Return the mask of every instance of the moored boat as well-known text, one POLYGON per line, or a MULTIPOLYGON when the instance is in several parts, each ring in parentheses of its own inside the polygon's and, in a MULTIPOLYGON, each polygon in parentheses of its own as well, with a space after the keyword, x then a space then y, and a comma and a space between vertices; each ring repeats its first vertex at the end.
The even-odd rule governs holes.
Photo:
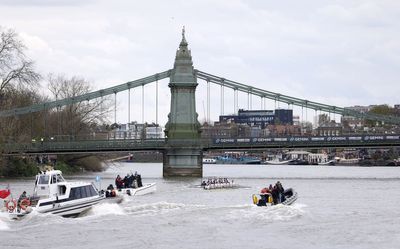
POLYGON ((36 176, 35 186, 33 195, 30 197, 19 198, 18 200, 10 198, 5 202, 6 211, 8 212, 11 218, 16 219, 23 217, 33 211, 40 213, 48 213, 60 215, 64 217, 75 217, 86 211, 99 202, 105 197, 100 195, 92 183, 84 182, 67 182, 62 176, 62 172, 59 170, 50 170, 41 173, 36 176))
POLYGON ((213 158, 203 158, 202 161, 203 164, 216 164, 217 160, 213 158))
POLYGON ((331 166, 335 165, 335 160, 328 160, 330 161, 322 162, 318 162, 318 165, 333 165, 331 166))
POLYGON ((263 162, 264 164, 273 165, 288 165, 292 160, 268 160, 263 162))

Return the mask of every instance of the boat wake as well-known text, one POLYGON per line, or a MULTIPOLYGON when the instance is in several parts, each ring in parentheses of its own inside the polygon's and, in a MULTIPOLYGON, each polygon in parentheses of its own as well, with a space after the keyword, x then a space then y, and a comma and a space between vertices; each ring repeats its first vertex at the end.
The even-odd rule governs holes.
POLYGON ((136 214, 147 215, 153 215, 166 213, 171 211, 180 210, 186 207, 186 205, 185 204, 177 203, 159 202, 155 202, 157 203, 146 204, 134 206, 125 207, 124 210, 128 213, 138 215, 136 214))
POLYGON ((115 203, 100 203, 102 204, 95 205, 85 214, 82 216, 89 216, 93 217, 93 216, 97 217, 113 215, 126 215, 126 213, 122 207, 119 204, 115 203))
POLYGON ((241 207, 238 206, 230 210, 228 217, 230 219, 240 217, 243 219, 253 220, 259 224, 260 222, 283 221, 288 221, 304 216, 305 212, 303 208, 307 206, 303 204, 283 205, 278 204, 278 205, 267 207, 260 207, 252 205, 244 205, 241 207))
POLYGON ((0 231, 8 230, 10 229, 7 223, 7 217, 8 219, 7 213, 0 212, 0 231))

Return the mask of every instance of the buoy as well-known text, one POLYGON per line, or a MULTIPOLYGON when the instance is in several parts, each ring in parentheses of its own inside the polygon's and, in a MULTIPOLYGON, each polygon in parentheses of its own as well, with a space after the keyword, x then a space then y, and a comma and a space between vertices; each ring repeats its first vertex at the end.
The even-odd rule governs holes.
POLYGON ((9 212, 11 212, 15 209, 17 204, 15 199, 13 199, 6 202, 6 207, 9 212))
POLYGON ((258 199, 256 195, 254 193, 252 196, 253 202, 253 204, 257 205, 258 201, 258 199))
POLYGON ((21 206, 19 207, 23 210, 27 210, 26 209, 29 205, 30 207, 30 203, 29 199, 26 198, 22 200, 19 205, 21 206))

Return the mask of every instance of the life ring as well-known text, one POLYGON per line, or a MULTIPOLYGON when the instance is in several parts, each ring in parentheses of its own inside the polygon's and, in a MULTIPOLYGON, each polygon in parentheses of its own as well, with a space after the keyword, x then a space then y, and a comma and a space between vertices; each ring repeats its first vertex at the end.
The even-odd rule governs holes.
POLYGON ((253 202, 253 204, 257 205, 258 201, 258 199, 256 195, 254 193, 252 196, 253 202))
POLYGON ((10 200, 6 202, 6 207, 9 212, 11 212, 16 208, 17 204, 16 200, 14 199, 10 200))
POLYGON ((27 207, 30 206, 30 202, 29 199, 26 198, 22 200, 21 201, 19 205, 22 210, 26 210, 27 207))

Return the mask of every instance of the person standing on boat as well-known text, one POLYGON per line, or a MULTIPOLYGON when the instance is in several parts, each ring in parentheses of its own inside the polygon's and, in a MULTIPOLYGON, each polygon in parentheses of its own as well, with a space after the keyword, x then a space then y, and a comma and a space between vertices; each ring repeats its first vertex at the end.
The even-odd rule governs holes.
POLYGON ((123 182, 120 176, 121 175, 117 175, 117 177, 115 181, 115 184, 117 189, 121 189, 123 186, 123 182))
POLYGON ((284 189, 281 183, 280 182, 279 180, 276 184, 278 192, 279 198, 279 203, 283 202, 284 200, 284 189))
POLYGON ((124 185, 124 188, 129 188, 130 187, 129 184, 129 174, 128 174, 124 177, 123 181, 124 185))
POLYGON ((18 212, 20 210, 20 206, 23 200, 27 198, 26 191, 22 191, 24 192, 19 196, 18 201, 18 212))
POLYGON ((278 204, 279 194, 278 190, 277 185, 275 185, 272 190, 271 195, 272 193, 273 202, 274 204, 278 204))
POLYGON ((142 187, 143 186, 141 176, 140 174, 137 174, 136 177, 138 187, 142 187))

